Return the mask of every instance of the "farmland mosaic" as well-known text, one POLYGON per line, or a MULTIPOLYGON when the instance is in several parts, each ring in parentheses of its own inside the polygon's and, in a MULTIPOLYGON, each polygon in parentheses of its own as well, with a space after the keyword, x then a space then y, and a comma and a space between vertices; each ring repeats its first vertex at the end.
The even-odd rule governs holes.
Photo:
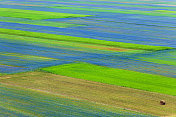
POLYGON ((176 0, 0 0, 0 117, 161 117, 176 117, 176 33, 176 0))

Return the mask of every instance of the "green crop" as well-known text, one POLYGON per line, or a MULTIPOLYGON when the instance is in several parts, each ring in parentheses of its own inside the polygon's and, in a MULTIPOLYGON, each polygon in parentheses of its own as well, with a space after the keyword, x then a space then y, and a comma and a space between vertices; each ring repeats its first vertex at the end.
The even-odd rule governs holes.
POLYGON ((89 15, 73 14, 65 13, 50 12, 42 11, 26 10, 18 9, 4 8, 0 8, 0 16, 7 17, 23 18, 35 20, 47 19, 62 18, 80 17, 82 17, 91 16, 89 15))
POLYGON ((134 71, 125 70, 121 69, 110 68, 86 63, 73 63, 71 64, 66 64, 57 66, 47 67, 49 68, 44 68, 40 69, 42 70, 56 74, 77 78, 93 81, 104 83, 121 86, 144 90, 148 91, 155 92, 172 95, 176 95, 176 79, 168 77, 157 75, 142 73, 134 71))
POLYGON ((125 48, 134 49, 142 50, 146 50, 157 51, 159 50, 174 49, 171 47, 157 46, 145 45, 129 43, 119 42, 108 41, 104 40, 100 40, 88 38, 77 37, 62 35, 51 34, 35 32, 26 31, 16 30, 0 28, 0 33, 14 35, 24 36, 31 37, 41 38, 45 39, 63 41, 79 42, 81 43, 94 44, 110 46, 125 48))

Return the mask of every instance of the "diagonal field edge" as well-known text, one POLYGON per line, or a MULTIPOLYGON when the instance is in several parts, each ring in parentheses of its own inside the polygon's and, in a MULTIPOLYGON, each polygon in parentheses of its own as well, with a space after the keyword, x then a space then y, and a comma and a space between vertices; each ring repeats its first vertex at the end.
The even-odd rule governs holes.
POLYGON ((45 33, 34 32, 18 30, 8 29, 0 28, 0 33, 12 35, 17 35, 31 37, 41 38, 54 40, 63 41, 69 41, 74 42, 87 43, 103 45, 118 47, 132 49, 146 50, 155 51, 171 49, 175 49, 174 48, 170 47, 159 46, 145 45, 129 43, 119 42, 108 41, 102 40, 93 39, 87 38, 77 37, 62 35, 51 34, 45 33))
POLYGON ((74 63, 61 65, 49 67, 47 68, 42 68, 41 70, 56 74, 70 77, 88 80, 98 82, 114 85, 127 87, 137 89, 154 92, 171 95, 175 95, 174 96, 176 95, 175 89, 176 91, 176 79, 169 77, 162 76, 158 75, 144 73, 133 71, 125 70, 123 69, 111 68, 95 65, 87 63, 79 62, 81 63, 74 63))

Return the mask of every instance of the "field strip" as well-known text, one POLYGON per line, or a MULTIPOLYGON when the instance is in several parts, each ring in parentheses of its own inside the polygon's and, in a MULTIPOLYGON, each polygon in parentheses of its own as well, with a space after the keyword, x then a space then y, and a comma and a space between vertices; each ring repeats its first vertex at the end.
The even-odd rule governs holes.
POLYGON ((8 114, 13 114, 11 111, 22 114, 26 115, 37 116, 62 116, 66 116, 72 113, 72 116, 80 117, 87 116, 115 116, 120 116, 131 117, 131 115, 134 115, 142 117, 146 117, 151 116, 147 114, 143 114, 136 112, 120 108, 118 108, 108 105, 104 105, 99 103, 97 104, 93 102, 88 101, 62 95, 57 94, 53 94, 43 91, 36 90, 32 89, 27 89, 23 87, 18 87, 7 84, 2 84, 1 82, 0 87, 1 91, 0 98, 0 104, 9 112, 4 112, 1 108, 1 111, 0 109, 1 115, 8 114))
POLYGON ((127 43, 119 42, 109 41, 93 39, 87 38, 77 37, 62 35, 51 34, 35 32, 25 31, 9 29, 0 28, 0 33, 14 35, 25 36, 29 37, 33 37, 47 39, 62 41, 68 41, 75 42, 95 44, 111 46, 125 48, 132 49, 147 50, 156 51, 170 49, 174 49, 171 47, 157 46, 145 45, 137 44, 127 43))
POLYGON ((65 28, 79 26, 83 26, 85 25, 74 24, 62 22, 54 22, 48 21, 34 20, 30 20, 19 18, 14 18, 4 17, 0 17, 0 21, 3 22, 9 22, 13 23, 28 24, 33 25, 46 26, 57 27, 61 28, 65 28))
MULTIPOLYGON (((84 5, 85 3, 85 5, 89 4, 93 5, 91 4, 96 5, 105 5, 106 2, 106 5, 115 6, 122 6, 133 7, 148 8, 152 8, 167 9, 175 9, 174 7, 170 7, 168 6, 172 6, 176 5, 176 3, 174 2, 163 2, 165 1, 161 2, 147 1, 135 1, 125 0, 127 1, 121 0, 116 1, 102 0, 97 0, 99 1, 93 0, 92 2, 90 1, 91 2, 85 1, 68 1, 65 3, 70 3, 75 4, 73 3, 78 3, 82 5, 84 5)), ((63 0, 60 0, 59 2, 56 0, 51 0, 49 1, 61 3, 66 1, 63 0)), ((44 0, 39 0, 42 1, 44 0)))
POLYGON ((0 52, 0 56, 5 56, 14 57, 21 58, 25 60, 29 60, 42 61, 42 60, 45 61, 54 60, 58 60, 58 59, 46 57, 38 56, 29 55, 25 54, 14 53, 4 52, 0 52))
POLYGON ((57 75, 43 72, 27 72, 25 73, 20 73, 11 75, 1 76, 0 79, 0 83, 3 83, 16 86, 32 89, 36 90, 49 92, 54 94, 63 95, 70 97, 81 99, 93 102, 101 103, 107 105, 135 110, 140 112, 154 114, 154 115, 163 116, 169 116, 175 114, 176 114, 176 97, 168 95, 156 93, 134 89, 112 85, 89 81, 81 79, 77 79, 64 76, 57 75), (159 102, 160 100, 164 100, 168 103, 164 106, 160 105, 159 102))
MULTIPOLYGON (((106 2, 106 4, 104 3, 99 2, 95 2, 81 1, 75 1, 77 2, 73 2, 72 1, 73 5, 67 5, 67 7, 72 6, 77 6, 79 5, 74 5, 74 3, 78 3, 82 5, 82 6, 87 5, 93 5, 91 4, 95 5, 99 5, 112 6, 121 6, 125 7, 140 8, 146 8, 151 9, 149 8, 156 9, 169 9, 176 10, 176 8, 174 7, 161 6, 156 4, 155 6, 149 6, 142 4, 139 5, 135 4, 120 4, 123 2, 120 2, 116 1, 115 5, 114 3, 110 3, 106 2)), ((56 0, 55 2, 57 2, 56 0)), ((69 3, 68 1, 67 3, 69 3)), ((129 1, 128 3, 130 3, 129 1)), ((62 4, 61 5, 62 7, 62 4)))
POLYGON ((0 64, 2 66, 13 67, 26 68, 26 67, 19 66, 9 65, 5 64, 1 64, 1 61, 0 64))
POLYGON ((91 44, 75 42, 67 41, 63 41, 51 40, 39 38, 29 37, 15 35, 14 37, 14 35, 4 34, 0 34, 0 38, 5 38, 6 40, 10 40, 11 42, 15 41, 19 41, 20 43, 24 42, 22 43, 29 43, 35 45, 44 47, 57 48, 62 48, 60 47, 67 49, 71 49, 71 50, 73 49, 86 52, 92 52, 96 53, 97 51, 99 54, 101 50, 104 55, 106 51, 110 52, 124 52, 129 53, 127 52, 137 53, 141 53, 146 52, 144 53, 150 52, 152 51, 140 50, 130 49, 117 47, 111 46, 102 45, 98 44, 91 44))
POLYGON ((43 11, 27 10, 18 9, 4 8, 0 8, 0 16, 7 17, 23 18, 34 20, 48 19, 61 18, 66 18, 81 17, 86 17, 91 15, 72 14, 66 13, 49 12, 43 11))
POLYGON ((52 73, 65 76, 82 79, 93 81, 110 84, 114 85, 127 87, 144 90, 148 91, 161 93, 175 96, 176 94, 175 89, 176 91, 176 79, 169 77, 144 73, 133 71, 126 70, 122 69, 112 68, 95 65, 81 62, 82 63, 74 63, 61 65, 44 68, 40 69, 51 73, 52 73))
POLYGON ((49 7, 52 8, 64 9, 75 10, 79 10, 86 11, 101 12, 105 12, 114 13, 129 14, 135 14, 142 15, 157 16, 172 17, 176 17, 174 14, 175 12, 164 10, 160 10, 146 11, 136 10, 132 10, 116 9, 109 9, 105 8, 93 7, 92 9, 86 8, 70 7, 54 6, 49 7))
POLYGON ((19 66, 15 65, 3 64, 0 62, 0 69, 1 67, 0 72, 7 69, 9 70, 14 69, 25 69, 26 67, 19 66))
MULTIPOLYGON (((154 6, 150 6, 142 4, 138 5, 133 3, 134 4, 120 4, 124 2, 120 2, 116 1, 115 3, 108 3, 107 1, 105 5, 105 3, 97 2, 93 1, 95 2, 82 1, 78 1, 74 2, 76 1, 69 2, 63 1, 66 3, 72 3, 73 5, 69 5, 59 4, 63 2, 61 1, 53 1, 58 3, 57 6, 58 7, 64 7, 62 6, 67 7, 72 7, 77 6, 75 7, 80 7, 84 6, 85 5, 100 5, 111 6, 109 7, 114 6, 119 6, 117 7, 121 6, 126 7, 137 8, 141 8, 152 9, 150 8, 155 9, 163 9, 176 10, 176 8, 174 7, 165 6, 163 3, 163 5, 159 4, 160 5, 155 4, 154 6), (81 6, 79 6, 74 4, 76 4, 79 3, 81 5, 83 5, 81 6)), ((27 3, 26 4, 12 3, 0 3, 3 4, 13 5, 24 6, 34 6, 39 7, 37 6, 41 7, 45 7, 48 5, 35 5, 27 3)), ((43 0, 39 0, 41 1, 43 0)))
MULTIPOLYGON (((162 56, 160 59, 159 57, 157 58, 152 57, 154 58, 150 57, 146 58, 148 57, 141 57, 138 59, 135 60, 141 60, 149 62, 157 63, 162 64, 172 65, 176 66, 176 61, 175 63, 176 60, 174 59, 170 59, 170 60, 165 57, 165 59, 162 59, 162 56)), ((164 57, 163 56, 163 58, 164 58, 164 57)))

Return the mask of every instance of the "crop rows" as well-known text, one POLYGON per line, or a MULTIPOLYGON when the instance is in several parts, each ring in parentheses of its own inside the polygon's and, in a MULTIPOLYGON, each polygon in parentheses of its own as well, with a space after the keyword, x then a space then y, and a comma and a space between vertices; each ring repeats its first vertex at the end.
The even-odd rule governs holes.
POLYGON ((93 116, 124 116, 128 117, 139 116, 153 116, 134 112, 136 111, 161 116, 171 116, 175 115, 175 108, 170 101, 176 102, 176 49, 175 30, 176 26, 175 22, 176 18, 176 1, 160 0, 132 0, 64 0, 0 0, 0 94, 0 113, 4 116, 93 116), (164 108, 159 105, 154 108, 163 97, 169 103, 164 108), (154 100, 147 98, 141 99, 135 107, 136 100, 145 95, 151 98, 154 97, 154 100), (109 89, 109 93, 105 90, 109 87, 115 87, 109 89), (147 105, 142 102, 152 103, 147 105), (129 111, 125 109, 131 109, 135 111, 129 111), (58 86, 59 82, 64 84, 58 86), (67 87, 74 87, 74 90, 67 87), (74 96, 74 100, 69 98, 74 96), (90 93, 89 97, 86 93, 90 93), (130 97, 132 94, 134 98, 130 97), (94 104, 97 102, 101 104, 94 104), (129 93, 130 91, 135 93, 129 93))

